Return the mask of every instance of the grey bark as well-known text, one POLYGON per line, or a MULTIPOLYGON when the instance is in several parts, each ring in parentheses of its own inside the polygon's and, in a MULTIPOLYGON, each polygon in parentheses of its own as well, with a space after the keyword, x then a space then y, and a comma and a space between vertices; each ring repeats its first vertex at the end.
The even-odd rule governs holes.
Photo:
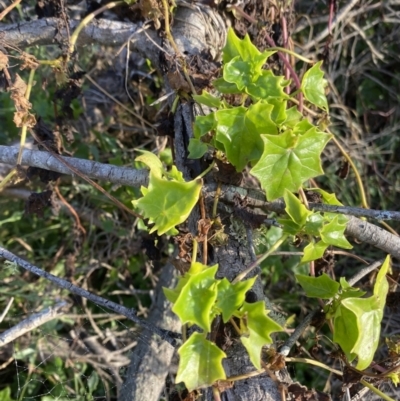
MULTIPOLYGON (((147 184, 148 176, 148 170, 137 170, 126 167, 120 167, 77 158, 58 156, 81 172, 91 178, 118 184, 136 187, 147 184)), ((345 233, 359 241, 372 245, 395 257, 400 258, 400 238, 373 224, 351 216, 345 233)), ((266 202, 264 193, 259 190, 230 186, 222 186, 222 191, 221 199, 229 203, 233 203, 236 196, 246 199, 247 205, 269 211, 283 214, 285 207, 283 200, 279 200, 272 202, 266 202)), ((72 171, 54 157, 47 152, 27 149, 23 152, 22 165, 42 168, 70 175, 74 175, 72 171)), ((19 148, 0 145, 0 163, 5 163, 11 166, 15 164, 19 148)), ((358 212, 359 208, 349 208, 326 210, 326 205, 320 204, 311 204, 314 211, 322 211, 350 213, 354 209, 358 212)), ((365 210, 364 214, 370 217, 398 215, 398 212, 365 210)), ((213 199, 216 184, 209 183, 204 186, 207 199, 213 199)), ((186 174, 191 174, 185 166, 186 174)))
MULTIPOLYGON (((98 44, 117 47, 123 45, 130 40, 133 49, 135 49, 158 65, 158 51, 154 43, 159 44, 160 40, 157 36, 156 33, 143 24, 136 24, 129 22, 112 21, 103 19, 95 19, 82 29, 77 41, 77 46, 80 47, 88 45, 98 44)), ((57 44, 55 37, 60 37, 67 38, 67 31, 64 25, 64 22, 56 18, 45 18, 14 24, 0 24, 0 40, 6 46, 22 49, 33 46, 40 46, 57 44)), ((71 20, 69 24, 69 32, 73 32, 80 22, 76 20, 71 20)))
MULTIPOLYGON (((68 168, 66 164, 70 164, 74 168, 86 175, 90 178, 102 180, 119 184, 132 186, 136 187, 147 184, 148 174, 148 170, 138 170, 101 163, 83 159, 61 156, 57 156, 65 161, 66 165, 62 163, 48 152, 35 150, 24 149, 21 164, 23 166, 28 166, 37 167, 69 175, 74 175, 71 169, 68 168)), ((0 162, 11 166, 15 166, 17 159, 19 148, 12 146, 4 146, 0 145, 0 162)))
MULTIPOLYGON (((146 341, 139 341, 132 354, 131 360, 125 381, 120 392, 120 401, 131 401, 135 400, 148 401, 154 401, 159 399, 165 387, 165 381, 168 374, 175 349, 167 343, 154 335, 150 332, 144 330, 143 334, 146 341)), ((180 330, 180 321, 172 311, 170 303, 166 300, 161 287, 173 288, 176 284, 176 270, 170 263, 164 267, 155 291, 155 299, 149 315, 149 322, 166 330, 177 332, 180 330)))

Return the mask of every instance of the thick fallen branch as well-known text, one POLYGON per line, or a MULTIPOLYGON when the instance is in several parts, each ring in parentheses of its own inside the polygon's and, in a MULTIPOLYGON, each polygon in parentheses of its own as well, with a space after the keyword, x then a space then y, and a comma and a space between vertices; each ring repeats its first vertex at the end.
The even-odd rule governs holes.
POLYGON ((65 313, 65 309, 68 308, 68 302, 62 301, 56 304, 28 317, 16 325, 0 334, 0 347, 1 347, 13 341, 19 337, 29 332, 58 317, 63 315, 65 313))
MULTIPOLYGON (((90 178, 106 181, 117 184, 139 187, 147 184, 148 170, 139 170, 100 163, 88 160, 68 157, 58 156, 71 166, 90 178)), ((32 150, 24 150, 21 165, 26 166, 37 167, 69 175, 74 175, 72 171, 49 153, 44 151, 32 150)), ((18 148, 13 146, 0 146, 0 163, 15 165, 18 153, 18 148)))
MULTIPOLYGON (((142 24, 136 24, 129 22, 112 21, 104 19, 96 19, 82 29, 77 41, 77 46, 100 44, 106 46, 121 46, 130 39, 133 47, 148 58, 158 63, 158 51, 154 43, 159 44, 159 39, 154 31, 148 29, 142 24)), ((24 49, 31 46, 46 45, 53 45, 57 43, 56 38, 68 38, 67 32, 64 26, 65 22, 55 18, 46 18, 14 24, 0 24, 0 41, 6 45, 16 48, 24 49)), ((70 33, 81 23, 77 20, 71 20, 69 26, 70 33)))
MULTIPOLYGON (((84 174, 91 178, 107 181, 111 183, 138 187, 147 183, 148 174, 147 170, 136 170, 131 168, 115 166, 87 160, 69 157, 62 157, 65 161, 84 174)), ((353 237, 359 241, 367 243, 378 248, 395 257, 400 258, 400 238, 375 225, 352 216, 347 226, 346 234, 353 237)), ((239 196, 246 199, 248 205, 270 211, 280 213, 284 212, 285 205, 283 201, 266 202, 264 193, 259 190, 230 186, 222 186, 220 199, 230 203, 234 203, 235 197, 239 196)), ((23 150, 22 165, 28 165, 71 175, 74 175, 67 167, 47 152, 32 150, 23 150)), ((313 203, 309 205, 316 211, 326 211, 340 213, 349 215, 354 213, 359 216, 371 217, 380 220, 393 218, 398 221, 399 212, 369 210, 360 208, 329 206, 321 204, 313 203)), ((15 164, 19 148, 14 147, 0 146, 0 163, 15 164)), ((213 198, 216 188, 216 184, 204 186, 206 197, 213 198)))
POLYGON ((100 306, 104 307, 118 314, 122 315, 147 330, 159 336, 173 346, 176 346, 176 340, 173 333, 159 328, 138 317, 135 309, 131 308, 127 308, 114 302, 101 297, 74 285, 68 281, 53 275, 43 270, 20 258, 14 254, 1 247, 0 248, 0 257, 12 262, 38 276, 43 277, 59 287, 64 289, 76 295, 80 296, 89 300, 100 306))

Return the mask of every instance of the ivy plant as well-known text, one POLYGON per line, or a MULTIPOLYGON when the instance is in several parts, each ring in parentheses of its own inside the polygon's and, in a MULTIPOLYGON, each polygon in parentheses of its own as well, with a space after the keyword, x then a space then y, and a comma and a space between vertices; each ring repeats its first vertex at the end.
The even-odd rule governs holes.
POLYGON ((341 278, 339 283, 333 280, 325 274, 319 277, 310 277, 298 274, 296 278, 305 291, 307 296, 330 300, 325 308, 327 318, 333 320, 334 328, 333 342, 339 344, 350 363, 357 357, 356 369, 365 370, 371 363, 379 343, 381 322, 389 286, 386 277, 390 267, 390 257, 387 256, 377 276, 372 295, 367 298, 362 298, 365 292, 350 286, 345 278, 341 278))
POLYGON ((202 332, 194 332, 184 344, 179 349, 180 360, 176 382, 184 382, 189 391, 198 388, 210 386, 218 380, 227 379, 221 362, 226 356, 223 351, 207 338, 211 330, 211 323, 218 315, 225 324, 233 318, 237 321, 236 326, 242 343, 249 353, 250 359, 257 369, 261 369, 261 353, 262 347, 272 343, 271 333, 281 331, 282 327, 269 317, 263 301, 252 303, 245 302, 245 294, 254 284, 256 277, 233 284, 226 279, 216 279, 215 275, 218 269, 218 265, 208 267, 198 262, 194 262, 187 273, 180 278, 175 290, 164 288, 164 292, 168 300, 174 304, 172 309, 180 319, 183 324, 196 325, 202 332))
MULTIPOLYGON (((304 198, 297 195, 308 180, 322 174, 321 154, 331 137, 320 126, 312 124, 293 104, 301 91, 308 106, 320 109, 323 114, 329 112, 321 63, 317 63, 304 74, 299 90, 291 94, 289 90, 290 81, 263 67, 275 51, 260 52, 246 35, 241 41, 230 28, 223 54, 222 76, 213 82, 213 91, 193 96, 194 100, 210 109, 210 114, 196 117, 193 129, 194 135, 189 144, 189 158, 202 158, 208 151, 212 155, 219 154, 239 172, 250 166, 250 173, 258 179, 268 201, 284 198, 286 215, 277 220, 282 228, 282 236, 276 247, 290 237, 296 236, 307 241, 301 262, 306 263, 321 258, 329 245, 348 249, 352 247, 344 235, 348 220, 345 216, 329 213, 313 212, 304 203, 304 198)), ((255 368, 261 369, 261 348, 272 343, 271 333, 281 331, 282 327, 269 317, 264 302, 245 303, 245 294, 253 286, 255 278, 232 283, 225 279, 216 279, 217 265, 209 267, 194 260, 188 272, 183 275, 174 289, 164 289, 165 295, 173 304, 173 310, 184 324, 193 331, 179 349, 180 361, 176 381, 185 383, 189 391, 211 385, 226 378, 222 363, 226 355, 209 337, 213 321, 218 317, 225 323, 229 322, 233 325, 255 368)), ((379 332, 388 286, 385 276, 389 268, 389 257, 380 269, 372 297, 362 298, 364 292, 350 286, 343 277, 338 283, 324 275, 317 278, 297 275, 297 279, 308 296, 329 300, 325 310, 328 318, 333 320, 333 340, 342 348, 350 362, 357 358, 357 369, 369 367, 378 344, 379 332)), ((151 226, 150 232, 177 234, 176 226, 184 222, 199 199, 202 183, 200 178, 186 182, 174 165, 168 172, 157 157, 149 152, 143 152, 136 160, 144 163, 150 170, 149 186, 141 189, 143 197, 132 202, 151 226)), ((341 205, 334 195, 319 189, 310 189, 320 195, 322 202, 333 205, 341 205)))

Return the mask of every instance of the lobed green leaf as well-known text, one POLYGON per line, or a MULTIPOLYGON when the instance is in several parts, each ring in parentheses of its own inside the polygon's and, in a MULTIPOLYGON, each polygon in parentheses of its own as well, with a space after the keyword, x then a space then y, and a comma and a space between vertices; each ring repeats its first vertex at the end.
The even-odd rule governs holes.
POLYGON ((273 341, 270 335, 271 333, 283 330, 282 327, 266 315, 265 306, 263 300, 255 303, 244 303, 244 306, 240 310, 244 317, 242 323, 246 328, 245 334, 241 336, 241 341, 249 354, 251 362, 257 369, 261 369, 261 353, 262 347, 273 342, 273 341))
POLYGON ((297 280, 303 289, 306 293, 307 297, 319 298, 324 299, 329 299, 334 297, 339 292, 340 284, 333 280, 327 275, 325 273, 318 277, 312 277, 299 274, 295 275, 297 280))
POLYGON ((180 359, 176 380, 177 383, 184 382, 189 392, 201 388, 210 386, 218 380, 222 380, 226 379, 226 375, 222 365, 222 359, 226 358, 226 354, 218 347, 213 343, 206 339, 206 334, 194 333, 180 348, 178 351, 180 359))
POLYGON ((323 62, 321 61, 317 63, 305 73, 302 80, 301 89, 306 99, 311 103, 322 109, 328 113, 328 106, 327 99, 325 93, 325 88, 328 82, 323 78, 324 74, 320 68, 323 62))

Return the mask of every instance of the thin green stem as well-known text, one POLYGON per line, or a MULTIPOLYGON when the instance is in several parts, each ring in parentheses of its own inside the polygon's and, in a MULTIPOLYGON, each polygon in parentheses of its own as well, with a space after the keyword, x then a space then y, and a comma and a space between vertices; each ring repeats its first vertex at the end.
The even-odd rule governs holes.
POLYGON ((337 370, 326 365, 318 361, 312 359, 304 358, 298 358, 286 357, 285 360, 287 362, 304 363, 314 365, 322 368, 338 375, 342 376, 343 374, 341 371, 337 370))
POLYGON ((192 244, 193 248, 192 253, 192 263, 195 263, 197 258, 198 247, 198 243, 196 239, 193 239, 192 244))
POLYGON ((304 57, 297 53, 285 48, 276 46, 274 47, 268 48, 268 51, 279 51, 285 53, 286 53, 295 57, 302 61, 307 62, 305 63, 315 64, 315 61, 308 59, 305 57, 304 57))
POLYGON ((376 394, 383 399, 387 401, 395 401, 394 399, 387 395, 382 392, 371 384, 364 380, 361 380, 360 383, 364 385, 364 386, 368 388, 376 394))
POLYGON ((214 160, 207 169, 203 171, 200 175, 195 178, 197 180, 202 178, 206 175, 212 170, 215 165, 215 160, 214 160))

